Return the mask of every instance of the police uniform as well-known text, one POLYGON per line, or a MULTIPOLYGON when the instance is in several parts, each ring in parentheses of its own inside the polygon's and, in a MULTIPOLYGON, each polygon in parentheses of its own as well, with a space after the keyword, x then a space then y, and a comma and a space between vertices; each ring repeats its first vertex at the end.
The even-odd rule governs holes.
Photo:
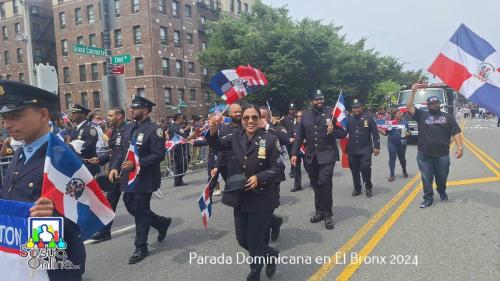
MULTIPOLYGON (((293 138, 293 136, 292 132, 296 126, 297 125, 296 121, 295 116, 286 115, 283 119, 281 123, 288 133, 289 134, 289 138, 293 138)), ((285 145, 288 153, 289 158, 291 158, 292 154, 293 143, 289 143, 285 145)), ((291 166, 290 173, 289 175, 293 178, 295 176, 296 170, 293 166, 291 166)), ((295 106, 292 102, 289 106, 289 111, 291 110, 295 110, 295 106)))
MULTIPOLYGON (((232 155, 232 151, 219 151, 217 155, 216 163, 216 167, 217 167, 219 172, 225 181, 228 179, 228 162, 230 158, 231 160, 232 155)), ((220 137, 223 137, 232 133, 235 128, 242 129, 242 125, 236 125, 233 123, 229 123, 231 124, 224 124, 220 126, 218 133, 220 137)))
MULTIPOLYGON (((234 209, 236 235, 239 245, 249 251, 249 255, 253 257, 262 256, 277 256, 278 252, 273 248, 265 244, 266 234, 271 221, 273 210, 279 206, 279 192, 276 186, 280 181, 280 174, 284 173, 284 166, 280 157, 279 142, 275 136, 259 128, 253 138, 249 139, 243 129, 235 128, 232 132, 222 137, 216 135, 207 137, 209 145, 219 151, 232 150, 231 157, 228 161, 228 176, 240 174, 249 177, 256 175, 258 179, 258 186, 253 190, 242 192, 240 207, 234 209)), ((260 272, 264 264, 250 263, 251 271, 246 280, 260 280, 260 272)))
MULTIPOLYGON (((291 166, 291 174, 293 175, 294 181, 294 186, 292 190, 291 191, 293 192, 298 191, 302 189, 301 185, 302 179, 301 167, 302 161, 304 155, 299 151, 296 156, 297 156, 297 161, 295 166, 291 166)), ((297 131, 299 127, 298 123, 295 122, 291 124, 291 126, 289 132, 290 137, 295 139, 297 134, 297 131)), ((290 154, 292 150, 293 149, 290 149, 290 154)), ((290 145, 293 146, 293 144, 290 145)))
MULTIPOLYGON (((304 111, 299 126, 293 148, 292 155, 295 156, 299 153, 300 146, 305 140, 306 152, 304 159, 309 166, 309 175, 315 194, 315 204, 316 214, 311 219, 312 223, 318 222, 325 218, 325 227, 329 229, 333 229, 333 222, 331 219, 333 215, 332 208, 333 203, 332 194, 332 179, 335 162, 339 160, 339 155, 336 140, 346 136, 347 132, 339 127, 335 126, 332 135, 327 134, 327 127, 329 123, 334 122, 332 119, 332 108, 324 107, 320 110, 313 107, 304 111)), ((312 99, 325 99, 319 90, 312 94, 312 99)))
MULTIPOLYGON (((183 175, 187 170, 189 162, 189 158, 188 157, 189 153, 187 144, 178 144, 173 148, 174 162, 174 174, 175 172, 174 181, 174 186, 181 186, 186 184, 183 181, 183 175)), ((180 125, 174 122, 169 128, 168 133, 171 140, 174 136, 176 134, 184 138, 188 138, 188 132, 185 132, 184 128, 180 125)))
MULTIPOLYGON (((87 168, 91 173, 94 176, 100 172, 100 167, 98 164, 94 165, 87 162, 86 159, 90 159, 97 156, 97 152, 98 132, 94 124, 90 120, 86 120, 81 123, 76 125, 78 126, 71 132, 71 141, 76 140, 80 140, 84 141, 81 152, 80 157, 87 168)), ((72 112, 81 112, 86 114, 90 113, 90 109, 78 104, 75 104, 67 111, 72 112)))
MULTIPOLYGON (((361 173, 368 197, 372 197, 371 165, 373 149, 380 149, 380 140, 376 122, 373 117, 373 116, 363 113, 359 115, 350 114, 347 118, 348 123, 347 127, 349 135, 349 142, 347 146, 347 150, 349 162, 349 166, 353 177, 354 187, 353 196, 361 195, 361 182, 360 173, 361 173)), ((352 104, 352 106, 361 106, 361 103, 355 99, 352 104)))
MULTIPOLYGON (((8 166, 7 171, 3 179, 3 190, 0 190, 0 198, 10 200, 24 202, 34 202, 39 199, 42 187, 45 161, 48 143, 48 134, 33 142, 33 144, 26 144, 15 152, 13 156, 12 161, 8 166), (28 153, 31 157, 27 158, 28 153)), ((58 103, 58 99, 56 95, 47 91, 24 84, 11 81, 0 81, 0 114, 8 113, 29 106, 39 106, 47 108, 51 111, 54 110, 53 105, 58 103)), ((67 243, 66 253, 70 261, 80 269, 64 270, 48 270, 47 273, 50 280, 65 281, 81 280, 85 269, 86 252, 83 242, 80 238, 78 226, 68 219, 64 219, 64 239, 67 243)), ((55 212, 53 216, 59 216, 55 212)))
MULTIPOLYGON (((129 263, 135 263, 140 261, 149 254, 147 247, 147 242, 150 225, 159 231, 158 240, 162 241, 165 237, 168 228, 171 222, 170 218, 163 217, 156 214, 150 209, 150 201, 153 192, 160 188, 161 180, 161 176, 160 163, 165 159, 165 149, 164 145, 165 141, 163 130, 148 117, 140 123, 136 121, 128 123, 121 135, 120 146, 121 153, 111 164, 111 169, 120 171, 121 178, 120 179, 121 191, 124 192, 123 199, 127 210, 135 219, 136 231, 135 244, 136 250, 129 260, 129 263), (127 152, 133 140, 137 145, 140 170, 135 180, 133 185, 129 186, 128 181, 130 171, 121 170, 121 165, 126 159, 127 152)), ((149 108, 150 111, 155 104, 145 98, 135 95, 130 108, 149 108)))

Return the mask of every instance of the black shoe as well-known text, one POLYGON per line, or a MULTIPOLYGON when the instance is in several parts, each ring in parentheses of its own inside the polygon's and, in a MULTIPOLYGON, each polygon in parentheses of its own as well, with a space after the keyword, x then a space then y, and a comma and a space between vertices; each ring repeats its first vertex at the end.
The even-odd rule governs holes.
POLYGON ((445 202, 448 201, 448 197, 446 193, 445 192, 443 193, 439 193, 441 201, 441 202, 445 202))
POLYGON ((109 232, 99 232, 95 234, 94 234, 90 239, 94 240, 94 244, 95 243, 106 241, 111 239, 111 233, 109 232))
POLYGON ((167 218, 163 217, 163 228, 159 230, 158 236, 157 239, 160 243, 161 242, 165 239, 167 232, 168 229, 172 221, 173 220, 169 217, 167 218))
POLYGON ((332 217, 329 217, 325 218, 325 227, 327 230, 331 230, 334 229, 334 223, 332 217))
POLYGON ((407 171, 403 171, 403 176, 404 178, 408 178, 409 177, 407 171))
POLYGON ((271 239, 272 241, 276 241, 278 239, 280 232, 280 228, 283 222, 283 218, 278 216, 277 223, 271 226, 271 239))
POLYGON ((147 249, 136 249, 135 251, 129 259, 129 264, 133 264, 137 263, 141 261, 147 256, 149 255, 149 253, 147 249))
POLYGON ((418 206, 421 208, 427 208, 432 206, 433 204, 433 200, 425 200, 418 206))
POLYGON ((352 196, 355 197, 361 195, 361 190, 356 190, 356 189, 352 192, 352 196))
POLYGON ((319 214, 318 214, 314 215, 314 216, 310 218, 310 222, 312 223, 316 223, 322 221, 324 218, 324 216, 319 214))
MULTIPOLYGON (((276 270, 276 264, 275 259, 273 259, 269 258, 270 261, 267 265, 266 263, 265 273, 268 278, 270 278, 275 274, 276 270)), ((278 257, 279 253, 277 250, 276 253, 273 255, 271 256, 278 257)))
POLYGON ((295 188, 291 189, 291 192, 296 192, 302 190, 302 188, 300 187, 293 187, 295 188))
POLYGON ((181 183, 174 184, 174 187, 181 186, 186 186, 187 184, 183 182, 181 183))
POLYGON ((366 195, 369 199, 370 198, 373 196, 372 189, 366 189, 366 195))

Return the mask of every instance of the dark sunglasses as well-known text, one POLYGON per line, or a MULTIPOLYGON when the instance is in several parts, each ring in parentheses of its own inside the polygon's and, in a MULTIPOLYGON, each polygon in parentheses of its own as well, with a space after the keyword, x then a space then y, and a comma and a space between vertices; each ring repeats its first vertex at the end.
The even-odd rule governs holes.
POLYGON ((245 116, 242 117, 243 121, 247 122, 251 119, 255 122, 259 120, 261 118, 257 115, 254 115, 248 116, 249 115, 245 116))

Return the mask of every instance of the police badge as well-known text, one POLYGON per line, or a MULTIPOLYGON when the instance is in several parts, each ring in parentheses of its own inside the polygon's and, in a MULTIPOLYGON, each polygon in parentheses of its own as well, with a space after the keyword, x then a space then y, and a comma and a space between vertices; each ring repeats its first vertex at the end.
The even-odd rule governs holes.
POLYGON ((364 127, 367 128, 369 127, 368 122, 368 121, 366 118, 364 121, 364 127))
POLYGON ((156 133, 158 136, 158 137, 162 138, 163 136, 163 129, 161 128, 157 128, 156 133))
POLYGON ((95 128, 91 128, 90 131, 90 135, 95 136, 97 135, 97 130, 95 128))
POLYGON ((4 90, 3 86, 0 86, 0 96, 3 96, 5 94, 5 90, 4 90))
POLYGON ((266 159, 266 141, 265 139, 261 139, 259 142, 258 158, 261 159, 266 159))

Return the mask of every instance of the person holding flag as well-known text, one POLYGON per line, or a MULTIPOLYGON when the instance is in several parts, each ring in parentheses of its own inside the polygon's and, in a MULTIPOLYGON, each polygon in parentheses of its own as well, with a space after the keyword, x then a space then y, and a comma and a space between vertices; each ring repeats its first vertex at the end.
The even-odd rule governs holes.
MULTIPOLYGON (((0 81, 0 114, 3 118, 4 126, 12 137, 19 140, 24 140, 24 146, 16 151, 3 179, 3 186, 8 187, 0 191, 0 199, 24 202, 33 202, 34 206, 30 210, 29 217, 42 217, 59 216, 54 210, 54 201, 42 196, 42 182, 44 182, 44 165, 48 151, 48 143, 51 136, 49 124, 51 113, 55 113, 58 97, 52 93, 29 85, 11 81, 0 81)), ((64 218, 64 238, 67 244, 66 253, 69 259, 78 269, 64 270, 66 269, 50 270, 46 271, 49 280, 66 281, 81 280, 85 269, 86 251, 80 233, 79 227, 72 221, 64 218)), ((19 280, 29 280, 29 271, 23 279, 21 276, 19 280)))
POLYGON ((130 116, 134 121, 128 124, 121 135, 120 154, 110 165, 109 180, 114 183, 120 177, 121 192, 124 192, 123 199, 126 209, 135 219, 136 230, 135 251, 129 259, 129 264, 134 264, 140 262, 149 254, 147 241, 149 232, 151 226, 158 230, 158 242, 164 241, 172 219, 154 214, 150 207, 152 193, 160 188, 161 182, 161 176, 160 163, 165 159, 165 141, 163 129, 149 119, 154 103, 143 97, 135 95, 130 106, 130 116), (129 153, 131 145, 135 143, 136 147, 133 157, 129 153))
MULTIPOLYGON (((178 143, 173 147, 174 163, 174 186, 183 186, 187 184, 183 182, 183 177, 188 167, 189 162, 189 158, 188 145, 187 146, 188 141, 186 140, 185 143, 178 143)), ((190 126, 185 126, 185 118, 180 113, 176 113, 173 117, 174 122, 169 128, 168 133, 170 141, 175 139, 173 138, 179 138, 179 140, 182 138, 187 138, 189 135, 190 126)))

